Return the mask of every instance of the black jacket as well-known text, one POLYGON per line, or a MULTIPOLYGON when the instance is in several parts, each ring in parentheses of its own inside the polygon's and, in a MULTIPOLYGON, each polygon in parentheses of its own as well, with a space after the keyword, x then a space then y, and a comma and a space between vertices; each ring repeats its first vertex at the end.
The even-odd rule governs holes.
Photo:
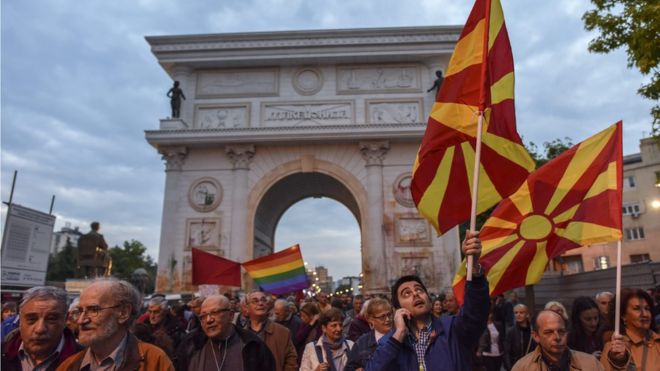
MULTIPOLYGON (((491 352, 491 343, 490 332, 488 326, 480 337, 478 351, 481 352, 491 352)), ((501 354, 504 350, 504 340, 505 336, 504 327, 501 322, 493 322, 494 325, 499 334, 498 339, 498 346, 501 354)))
MULTIPOLYGON (((235 326, 233 327, 243 343, 242 354, 244 371, 275 371, 275 362, 272 354, 265 344, 255 334, 235 326)), ((198 329, 191 332, 182 339, 181 344, 177 350, 177 360, 175 367, 177 371, 187 371, 189 362, 193 355, 201 350, 207 342, 208 338, 202 330, 198 329)))
POLYGON ((510 370, 517 361, 536 348, 536 342, 532 339, 530 326, 523 328, 516 324, 508 328, 507 328, 504 346, 504 350, 503 365, 506 370, 510 370))
POLYGON ((344 370, 345 371, 354 371, 361 368, 365 370, 369 360, 375 351, 378 345, 375 338, 375 331, 371 330, 358 338, 348 354, 348 362, 344 370))

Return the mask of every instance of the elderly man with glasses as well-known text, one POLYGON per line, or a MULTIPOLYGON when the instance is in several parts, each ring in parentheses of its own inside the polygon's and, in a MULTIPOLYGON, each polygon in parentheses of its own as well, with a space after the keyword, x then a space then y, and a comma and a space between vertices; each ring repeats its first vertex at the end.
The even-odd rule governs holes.
POLYGON ((26 291, 21 302, 19 314, 20 321, 19 328, 7 335, 7 342, 2 344, 2 362, 1 367, 2 371, 19 370, 55 370, 60 363, 81 349, 70 330, 66 328, 67 310, 66 302, 67 298, 65 290, 53 287, 35 287, 26 291))
POLYGON ((140 295, 134 287, 128 282, 115 279, 100 279, 95 281, 81 292, 78 311, 79 337, 79 342, 88 348, 76 354, 65 361, 57 370, 174 370, 173 364, 165 353, 158 347, 138 340, 129 330, 138 315, 141 299, 140 295))
POLYGON ((260 291, 255 291, 247 294, 248 316, 249 320, 244 327, 255 334, 267 345, 274 357, 277 371, 294 371, 298 369, 297 362, 297 353, 292 341, 289 329, 281 325, 269 320, 268 299, 264 293, 260 291))
POLYGON ((199 318, 202 328, 194 330, 184 337, 177 352, 177 371, 196 370, 214 370, 221 371, 230 370, 259 371, 270 371, 275 370, 273 355, 263 342, 253 333, 232 324, 233 313, 229 299, 222 295, 211 295, 202 302, 199 318))

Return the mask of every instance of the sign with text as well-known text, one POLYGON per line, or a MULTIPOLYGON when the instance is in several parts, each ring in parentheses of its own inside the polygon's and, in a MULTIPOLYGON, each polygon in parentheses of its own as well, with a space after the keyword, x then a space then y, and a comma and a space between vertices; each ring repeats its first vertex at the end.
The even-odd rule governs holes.
POLYGON ((2 285, 19 286, 25 286, 30 287, 44 284, 45 280, 54 226, 56 217, 42 212, 24 207, 13 203, 8 209, 2 249, 2 285))

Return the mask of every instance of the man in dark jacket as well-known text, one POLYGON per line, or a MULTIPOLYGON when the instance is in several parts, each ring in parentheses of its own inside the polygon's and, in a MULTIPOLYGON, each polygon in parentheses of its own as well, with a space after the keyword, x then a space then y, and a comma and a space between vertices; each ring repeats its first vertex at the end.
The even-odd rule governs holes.
POLYGON ((392 302, 396 310, 394 318, 394 329, 380 340, 379 345, 367 366, 367 371, 376 370, 470 370, 470 363, 480 336, 485 329, 489 310, 488 285, 478 261, 481 250, 481 246, 477 232, 469 232, 461 247, 465 256, 474 256, 473 279, 466 284, 464 304, 458 315, 433 318, 431 311, 431 302, 426 288, 417 276, 405 276, 398 279, 392 288, 392 302))
POLYGON ((66 327, 67 310, 65 290, 53 287, 35 287, 26 291, 21 303, 19 315, 21 319, 18 329, 8 334, 6 343, 2 343, 2 358, 1 367, 2 371, 21 370, 31 370, 37 368, 41 370, 55 370, 65 359, 79 351, 82 347, 77 344, 73 335, 66 327))
POLYGON ((302 324, 302 321, 298 315, 292 310, 291 305, 293 304, 283 299, 278 299, 274 302, 273 313, 275 322, 289 329, 292 340, 293 341, 299 329, 302 324))
POLYGON ((199 318, 201 322, 201 330, 195 330, 184 337, 177 351, 177 371, 196 370, 229 370, 242 369, 246 371, 275 371, 275 364, 273 355, 263 342, 256 335, 232 324, 233 315, 230 305, 229 299, 221 295, 212 295, 205 299, 201 307, 201 312, 199 318))
POLYGON ((173 362, 176 363, 174 350, 176 350, 180 342, 182 336, 185 332, 178 319, 171 314, 168 302, 164 297, 157 296, 151 299, 148 304, 148 318, 144 323, 146 332, 153 337, 154 341, 148 341, 148 339, 139 337, 141 340, 146 341, 158 346, 165 351, 173 362))
POLYGON ((532 351, 536 348, 536 344, 531 334, 531 325, 527 306, 523 304, 517 304, 514 308, 514 313, 515 325, 506 329, 506 336, 504 340, 504 352, 503 365, 506 370, 511 370, 512 366, 520 359, 532 351))

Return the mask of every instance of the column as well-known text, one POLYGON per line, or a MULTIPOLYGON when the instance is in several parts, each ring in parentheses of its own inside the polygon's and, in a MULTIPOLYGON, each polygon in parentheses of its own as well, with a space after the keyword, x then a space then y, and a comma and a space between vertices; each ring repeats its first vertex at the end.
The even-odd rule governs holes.
POLYGON ((186 192, 179 189, 180 185, 181 172, 187 153, 187 147, 166 147, 159 150, 166 167, 165 171, 166 173, 161 228, 160 245, 160 249, 158 261, 158 272, 156 284, 156 292, 171 292, 176 291, 181 284, 183 259, 182 251, 183 247, 178 245, 177 233, 181 228, 178 216, 180 195, 186 192))
POLYGON ((364 273, 367 292, 382 291, 387 291, 387 278, 386 247, 384 242, 383 225, 384 204, 383 181, 383 160, 389 149, 389 141, 376 141, 372 142, 360 142, 359 146, 362 156, 366 162, 367 178, 367 229, 368 241, 363 241, 363 260, 367 265, 364 273))
POLYGON ((248 233, 247 229, 248 219, 247 213, 248 205, 248 178, 249 166, 255 153, 255 149, 254 145, 228 145, 224 148, 233 166, 233 179, 231 220, 229 258, 236 261, 241 262, 247 261, 248 256, 247 251, 253 246, 247 246, 247 237, 248 233))
POLYGON ((193 69, 184 65, 175 65, 172 69, 172 75, 175 80, 180 82, 180 88, 182 89, 186 99, 182 101, 180 119, 185 122, 188 128, 192 128, 193 124, 196 82, 192 75, 193 69))

